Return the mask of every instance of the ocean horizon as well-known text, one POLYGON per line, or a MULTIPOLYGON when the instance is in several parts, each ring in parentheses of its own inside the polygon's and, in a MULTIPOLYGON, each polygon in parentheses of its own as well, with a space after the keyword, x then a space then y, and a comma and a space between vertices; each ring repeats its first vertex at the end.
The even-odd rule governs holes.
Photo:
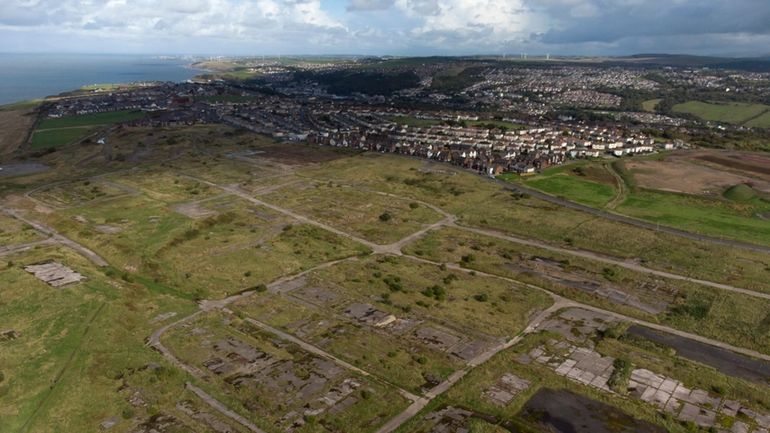
POLYGON ((40 54, 0 53, 0 105, 41 98, 58 94, 92 84, 110 84, 143 81, 166 81, 181 82, 189 79, 202 72, 189 66, 190 62, 180 58, 165 58, 155 55, 66 54, 40 54))

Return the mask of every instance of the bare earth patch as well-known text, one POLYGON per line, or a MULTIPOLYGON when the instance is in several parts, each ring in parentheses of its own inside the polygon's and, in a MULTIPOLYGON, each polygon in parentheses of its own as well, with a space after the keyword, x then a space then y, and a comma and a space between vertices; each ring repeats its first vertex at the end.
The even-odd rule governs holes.
POLYGON ((689 162, 682 158, 671 158, 664 161, 638 160, 626 162, 628 169, 632 171, 639 186, 643 188, 677 192, 689 194, 720 194, 727 188, 736 184, 749 182, 753 184, 755 188, 761 191, 770 191, 770 182, 694 163, 689 162))
POLYGON ((0 155, 9 154, 18 148, 25 140, 30 129, 34 123, 36 117, 28 110, 16 110, 12 111, 0 111, 0 155))

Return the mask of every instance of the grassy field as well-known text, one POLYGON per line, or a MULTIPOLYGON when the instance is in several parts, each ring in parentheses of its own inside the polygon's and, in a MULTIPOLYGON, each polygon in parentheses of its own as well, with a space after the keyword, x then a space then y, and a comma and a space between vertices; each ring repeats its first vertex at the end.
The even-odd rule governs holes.
MULTIPOLYGON (((201 368, 207 354, 200 346, 226 338, 242 339, 295 363, 298 378, 310 374, 306 353, 258 330, 246 318, 258 319, 305 340, 404 389, 420 393, 429 377, 445 378, 462 365, 457 356, 417 339, 411 330, 430 325, 466 339, 491 344, 518 334, 535 314, 552 304, 549 296, 523 285, 473 273, 487 272, 546 287, 575 300, 766 353, 770 347, 769 302, 744 295, 639 274, 622 268, 448 228, 438 229, 403 249, 406 254, 465 266, 467 273, 405 257, 371 256, 367 247, 181 175, 185 172, 220 184, 236 184, 253 195, 375 242, 394 242, 442 218, 421 200, 458 216, 458 224, 489 228, 566 247, 588 249, 655 268, 769 292, 770 255, 698 242, 611 222, 509 191, 483 178, 442 164, 387 155, 339 153, 293 144, 274 145, 255 135, 205 127, 176 130, 131 128, 113 133, 111 143, 121 152, 153 148, 147 160, 76 165, 86 152, 58 152, 47 160, 67 168, 29 181, 29 189, 41 182, 63 181, 36 193, 37 202, 23 195, 22 183, 7 203, 97 252, 111 264, 100 271, 72 252, 45 245, 3 259, 0 265, 0 314, 6 327, 20 332, 20 338, 0 342, 0 431, 20 432, 26 423, 30 432, 95 431, 103 420, 116 419, 115 432, 128 433, 157 414, 173 415, 181 425, 177 430, 201 433, 210 429, 183 412, 181 401, 212 412, 183 386, 190 380, 271 433, 287 407, 277 407, 278 395, 253 386, 239 388, 217 378, 200 382, 166 363, 163 357, 145 346, 145 339, 155 330, 198 310, 195 300, 222 298, 340 258, 349 260, 304 274, 298 287, 287 282, 229 306, 236 314, 201 315, 202 321, 177 328, 164 339, 185 359, 201 368), (87 281, 55 290, 31 277, 20 266, 53 258, 85 274, 87 281), (651 313, 574 288, 547 276, 597 282, 636 296, 641 303, 667 302, 661 313, 651 313), (353 303, 368 303, 403 320, 409 331, 364 325, 344 311, 353 303), (90 176, 136 166, 140 168, 95 178, 90 176), (130 405, 132 396, 139 395, 147 405, 130 405), (211 153, 197 154, 191 144, 205 147, 211 153), (214 329, 209 335, 198 334, 197 327, 214 329)), ((633 415, 681 432, 680 427, 633 401, 600 395, 564 380, 539 367, 516 364, 514 351, 506 351, 472 373, 426 410, 454 403, 510 419, 539 387, 564 387, 616 405, 633 415), (480 393, 507 371, 532 379, 534 388, 507 407, 494 406, 480 393)), ((639 190, 638 196, 646 199, 623 212, 652 210, 658 215, 686 205, 688 219, 737 233, 761 232, 761 226, 730 225, 732 214, 748 219, 763 204, 741 187, 716 203, 680 201, 690 197, 639 190)), ((322 422, 338 431, 371 432, 408 403, 380 380, 363 379, 366 389, 356 404, 338 414, 313 417, 298 433, 320 431, 322 422)), ((541 188, 571 187, 573 177, 579 185, 575 196, 590 195, 594 184, 612 189, 614 178, 602 165, 589 162, 547 171, 541 178, 558 180, 541 188)), ((608 354, 643 350, 651 368, 671 369, 702 385, 727 381, 623 339, 598 343, 608 354)), ((40 239, 21 223, 0 218, 0 245, 40 239)), ((740 383, 728 392, 765 403, 766 398, 740 383)), ((400 431, 421 431, 422 414, 400 431)), ((492 424, 479 423, 478 431, 496 431, 492 424)))
POLYGON ((495 229, 525 237, 536 238, 558 245, 591 250, 621 258, 638 259, 650 267, 701 278, 765 290, 768 286, 764 272, 770 265, 770 255, 701 242, 592 217, 584 213, 559 207, 534 198, 521 198, 477 176, 441 165, 386 155, 363 155, 348 159, 330 162, 321 167, 306 169, 303 173, 319 178, 362 185, 370 188, 393 193, 405 198, 415 198, 434 204, 458 216, 461 224, 495 229))
POLYGON ((327 260, 361 254, 366 249, 338 236, 310 226, 299 224, 267 209, 255 207, 235 198, 224 202, 211 201, 192 211, 184 211, 196 218, 188 216, 163 202, 140 195, 105 201, 87 206, 70 208, 50 220, 60 230, 101 253, 118 268, 131 274, 145 275, 149 282, 154 282, 180 297, 219 297, 262 283, 267 283, 283 275, 295 273, 327 260), (84 218, 86 222, 77 222, 76 216, 84 218))
MULTIPOLYGON (((594 207, 602 207, 615 197, 615 189, 610 185, 582 179, 578 177, 566 174, 563 170, 554 174, 546 175, 541 175, 531 178, 522 179, 524 184, 555 196, 564 198, 594 207)), ((519 175, 512 174, 500 176, 501 179, 508 180, 512 180, 519 175)))
POLYGON ((749 127, 758 128, 770 128, 770 112, 766 112, 759 116, 752 119, 745 123, 745 126, 749 127))
POLYGON ((110 124, 135 120, 145 116, 144 112, 136 110, 125 110, 119 111, 69 116, 58 118, 48 118, 41 121, 36 128, 40 129, 54 129, 78 127, 110 124))
POLYGON ((115 416, 119 431, 128 431, 133 422, 120 415, 135 411, 137 416, 153 410, 160 412, 172 411, 182 389, 182 377, 167 368, 160 355, 146 349, 143 339, 154 325, 150 321, 161 312, 174 311, 179 314, 188 314, 195 305, 147 291, 143 287, 121 281, 110 281, 81 257, 65 250, 41 248, 14 257, 16 265, 0 269, 1 298, 0 309, 4 322, 3 329, 14 329, 21 335, 16 339, 0 342, 0 366, 4 379, 0 383, 0 393, 3 403, 0 407, 0 431, 23 432, 97 431, 100 422, 115 416), (122 385, 118 375, 127 370, 136 371, 149 363, 157 363, 162 369, 163 385, 148 383, 142 394, 149 406, 145 409, 134 409, 127 401, 126 395, 116 391, 122 385), (52 258, 87 276, 87 281, 59 289, 48 286, 24 271, 20 266, 52 258), (155 392, 160 390, 167 392, 165 398, 155 392), (122 326, 114 327, 117 320, 122 326))
MULTIPOLYGON (((758 216, 770 211, 770 202, 757 196, 744 200, 723 200, 719 198, 681 194, 655 190, 637 188, 632 173, 626 170, 621 170, 621 175, 629 192, 614 209, 615 212, 667 226, 679 228, 693 232, 742 240, 749 242, 770 244, 770 233, 765 234, 766 221, 758 216)), ((498 178, 515 182, 519 182, 552 195, 597 208, 603 207, 615 197, 614 179, 599 163, 578 163, 546 169, 534 177, 521 177, 515 174, 505 174, 498 178)))
POLYGON ((689 101, 685 103, 678 104, 673 107, 674 112, 685 113, 694 115, 704 120, 737 124, 742 124, 770 110, 770 106, 759 104, 735 103, 711 103, 699 101, 689 101))
POLYGON ((31 149, 48 149, 60 147, 81 139, 94 131, 96 127, 120 122, 124 122, 141 118, 145 116, 145 112, 133 110, 82 115, 70 116, 59 118, 46 118, 39 122, 31 138, 31 149))
POLYGON ((3 214, 0 214, 0 245, 6 246, 31 242, 44 239, 44 236, 39 233, 32 227, 15 219, 9 217, 3 214))
POLYGON ((703 198, 659 191, 639 190, 630 195, 625 201, 618 206, 617 211, 630 216, 694 232, 708 234, 714 236, 732 238, 760 244, 770 245, 770 233, 767 229, 769 223, 756 215, 770 211, 770 203, 757 197, 743 202, 731 202, 717 199, 703 198))
POLYGON ((479 333, 511 338, 521 331, 534 313, 548 307, 552 302, 545 294, 497 279, 469 275, 459 271, 443 270, 437 266, 415 262, 406 258, 383 257, 370 259, 362 263, 347 262, 318 272, 311 281, 317 286, 333 288, 343 299, 365 301, 387 294, 388 301, 381 306, 396 315, 403 315, 406 309, 407 316, 430 318, 437 322, 448 324, 479 333), (432 296, 424 294, 425 290, 440 285, 444 294, 432 296))
POLYGON ((659 104, 662 100, 663 99, 650 99, 652 100, 647 100, 642 102, 642 109, 645 111, 650 112, 654 112, 659 104))
POLYGON ((36 149, 44 149, 60 147, 80 139, 90 134, 93 130, 93 128, 87 127, 73 127, 75 128, 40 130, 36 130, 33 134, 31 140, 31 148, 36 149))
POLYGON ((435 261, 457 263, 469 269, 474 269, 523 281, 547 288, 566 297, 644 320, 667 324, 671 327, 770 354, 770 336, 767 332, 767 315, 763 310, 770 307, 770 301, 710 288, 691 283, 648 276, 622 268, 602 265, 591 261, 554 253, 531 247, 524 247, 504 241, 456 230, 442 230, 431 234, 407 248, 407 253, 435 261), (562 264, 562 269, 551 275, 563 278, 563 273, 569 273, 578 281, 596 281, 637 297, 641 302, 653 305, 658 300, 667 303, 659 314, 653 314, 597 296, 587 291, 574 288, 533 274, 533 270, 542 272, 543 268, 520 268, 534 258, 562 264))
POLYGON ((364 191, 341 184, 327 183, 304 183, 291 185, 261 197, 265 201, 283 206, 342 230, 346 230, 363 238, 379 244, 386 244, 395 242, 419 230, 426 225, 438 222, 442 216, 424 205, 395 197, 364 191))

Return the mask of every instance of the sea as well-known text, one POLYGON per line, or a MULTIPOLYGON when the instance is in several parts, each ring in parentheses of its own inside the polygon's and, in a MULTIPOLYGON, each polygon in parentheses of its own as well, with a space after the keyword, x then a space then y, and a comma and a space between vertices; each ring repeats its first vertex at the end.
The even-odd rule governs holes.
POLYGON ((66 54, 32 54, 0 53, 0 105, 54 95, 92 84, 123 83, 141 81, 165 81, 182 82, 202 72, 190 67, 191 59, 165 57, 145 55, 66 54))

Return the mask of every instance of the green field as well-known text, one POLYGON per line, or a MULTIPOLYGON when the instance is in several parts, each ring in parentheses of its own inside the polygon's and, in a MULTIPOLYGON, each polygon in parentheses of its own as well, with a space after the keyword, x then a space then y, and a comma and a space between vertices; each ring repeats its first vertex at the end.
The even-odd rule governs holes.
POLYGON ((760 104, 736 103, 710 103, 699 101, 689 101, 685 103, 678 104, 673 107, 674 112, 691 114, 707 121, 712 121, 736 124, 742 124, 755 118, 770 110, 770 106, 760 104))
POLYGON ((104 125, 135 120, 144 117, 146 113, 136 110, 125 110, 119 111, 80 115, 57 118, 48 118, 41 121, 36 128, 40 130, 100 125, 104 125))
POLYGON ((756 197, 740 203, 729 202, 717 199, 704 198, 660 191, 640 190, 631 194, 616 210, 620 213, 654 222, 695 232, 738 239, 761 244, 770 244, 770 232, 767 221, 756 215, 770 211, 770 202, 756 197))
MULTIPOLYGON (((758 196, 746 187, 730 190, 726 200, 635 188, 632 174, 620 171, 626 183, 628 194, 612 211, 663 225, 714 236, 732 238, 757 243, 770 244, 770 233, 767 229, 767 221, 758 216, 770 211, 770 202, 758 196), (740 199, 729 199, 734 196, 744 197, 740 199)), ((611 178, 603 178, 601 165, 590 163, 579 163, 550 168, 533 177, 522 177, 515 174, 505 174, 499 178, 521 183, 552 195, 601 209, 616 196, 615 188, 607 183, 611 178)))
POLYGON ((755 128, 770 128, 770 111, 752 119, 745 123, 745 126, 755 128))
POLYGON ((644 111, 650 112, 654 112, 659 104, 662 100, 663 99, 650 99, 652 100, 647 100, 642 102, 642 107, 644 111))
POLYGON ((93 130, 93 128, 87 127, 72 127, 74 128, 56 129, 38 130, 33 133, 31 140, 31 148, 36 149, 44 149, 60 147, 80 139, 90 134, 93 130))
POLYGON ((397 124, 402 125, 418 127, 428 127, 443 124, 444 121, 436 119, 421 119, 413 117, 401 116, 391 117, 390 120, 397 124))
POLYGON ((523 177, 512 173, 499 176, 500 179, 515 182, 520 182, 527 186, 534 188, 555 196, 564 198, 594 207, 602 207, 615 197, 617 191, 609 182, 613 181, 608 172, 600 173, 604 169, 600 166, 593 166, 580 163, 550 168, 533 177, 523 177))

